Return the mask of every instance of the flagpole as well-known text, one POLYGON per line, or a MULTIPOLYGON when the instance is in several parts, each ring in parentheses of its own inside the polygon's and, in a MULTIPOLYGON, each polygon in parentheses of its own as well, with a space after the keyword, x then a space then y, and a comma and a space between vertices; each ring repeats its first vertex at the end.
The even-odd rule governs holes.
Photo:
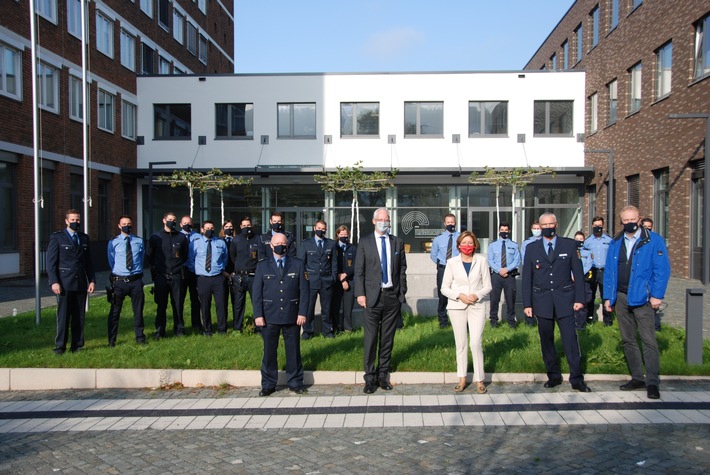
POLYGON ((83 176, 84 198, 83 216, 84 230, 88 235, 89 232, 89 209, 91 201, 89 194, 88 159, 88 139, 87 118, 88 112, 87 81, 86 58, 86 21, 85 0, 81 0, 80 4, 81 10, 81 49, 82 71, 82 124, 83 146, 83 176))
POLYGON ((41 322, 40 271, 40 206, 42 199, 40 195, 39 176, 39 151, 38 120, 37 77, 36 24, 35 6, 34 1, 30 1, 30 23, 32 62, 31 67, 32 74, 31 83, 32 87, 33 115, 33 178, 34 186, 33 190, 34 196, 33 200, 34 206, 34 242, 35 272, 35 299, 36 325, 39 326, 41 322))

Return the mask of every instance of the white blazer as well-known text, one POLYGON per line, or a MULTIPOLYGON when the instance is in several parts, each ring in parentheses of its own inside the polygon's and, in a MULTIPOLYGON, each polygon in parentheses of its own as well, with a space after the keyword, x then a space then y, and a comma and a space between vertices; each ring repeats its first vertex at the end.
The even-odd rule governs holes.
POLYGON ((458 297, 462 293, 467 294, 474 294, 480 299, 473 306, 483 306, 487 304, 489 295, 492 290, 489 266, 487 261, 487 257, 478 253, 473 255, 473 260, 469 274, 467 275, 461 259, 461 254, 448 260, 445 269, 442 282, 441 293, 449 299, 447 306, 448 309, 466 309, 468 305, 460 301, 458 297))

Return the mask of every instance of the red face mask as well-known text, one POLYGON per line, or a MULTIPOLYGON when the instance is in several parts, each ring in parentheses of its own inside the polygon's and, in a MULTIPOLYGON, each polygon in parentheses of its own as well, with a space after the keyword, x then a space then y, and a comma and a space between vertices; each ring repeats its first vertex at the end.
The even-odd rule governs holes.
POLYGON ((468 256, 472 255, 475 249, 475 247, 471 245, 462 245, 458 247, 461 253, 468 256))

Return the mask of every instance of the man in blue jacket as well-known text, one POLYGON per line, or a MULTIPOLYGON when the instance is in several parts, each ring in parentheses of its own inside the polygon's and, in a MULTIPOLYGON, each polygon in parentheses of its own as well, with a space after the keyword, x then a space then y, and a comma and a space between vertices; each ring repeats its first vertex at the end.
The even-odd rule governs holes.
POLYGON ((620 390, 633 390, 646 387, 648 399, 660 399, 659 386, 659 352, 655 334, 654 312, 662 303, 670 275, 670 265, 664 240, 659 235, 640 226, 639 210, 633 206, 625 206, 620 213, 623 230, 616 235, 609 247, 606 261, 604 283, 605 309, 610 312, 615 308, 622 340, 622 345, 632 379, 628 382, 620 386, 620 390), (643 358, 637 342, 637 332, 643 345, 643 358))

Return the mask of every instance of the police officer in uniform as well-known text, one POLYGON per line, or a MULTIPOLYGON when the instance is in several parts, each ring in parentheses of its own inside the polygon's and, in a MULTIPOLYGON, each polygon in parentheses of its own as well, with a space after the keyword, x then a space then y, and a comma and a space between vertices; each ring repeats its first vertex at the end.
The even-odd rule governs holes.
POLYGON ((349 242, 349 231, 347 226, 342 225, 336 230, 337 244, 337 250, 338 272, 337 278, 338 282, 334 286, 333 298, 331 305, 331 309, 332 321, 336 331, 342 331, 349 332, 353 330, 352 321, 352 312, 355 300, 353 287, 354 267, 355 258, 357 253, 357 246, 349 242), (341 306, 343 311, 341 316, 340 312, 341 306))
POLYGON ((331 317, 331 303, 333 295, 333 288, 337 278, 337 254, 335 242, 325 236, 327 229, 326 221, 318 220, 313 227, 314 236, 303 241, 298 251, 298 257, 304 262, 309 282, 310 293, 308 307, 307 320, 301 338, 306 340, 312 337, 314 333, 316 299, 320 298, 322 325, 322 333, 325 338, 334 338, 334 332, 331 317))
POLYGON ((66 350, 70 327, 71 329, 71 342, 70 351, 74 352, 81 351, 84 345, 84 324, 86 300, 89 294, 93 293, 95 286, 95 276, 89 250, 89 236, 79 231, 80 223, 80 214, 77 210, 69 209, 65 216, 66 229, 51 234, 46 253, 46 262, 49 281, 52 291, 57 297, 57 321, 54 354, 63 354, 66 350))
POLYGON ((183 267, 188 257, 188 240, 186 236, 178 231, 176 214, 172 212, 165 212, 163 220, 163 229, 153 234, 149 239, 147 253, 147 259, 150 266, 152 279, 154 283, 154 300, 157 306, 154 339, 165 337, 167 320, 166 315, 168 296, 172 306, 175 336, 184 336, 184 329, 183 308, 181 303, 184 299, 182 295, 183 267))
POLYGON ((108 317, 108 341, 110 348, 115 346, 118 332, 119 320, 124 300, 127 295, 131 300, 134 317, 134 331, 137 344, 145 344, 144 323, 143 312, 144 306, 143 275, 143 262, 145 251, 143 239, 132 234, 132 217, 123 214, 119 219, 120 234, 108 243, 108 261, 112 272, 109 278, 111 287, 110 297, 111 307, 108 317))
POLYGON ((261 235, 262 251, 262 255, 265 257, 271 257, 272 253, 272 250, 269 244, 272 237, 277 233, 284 234, 287 238, 287 255, 293 257, 297 257, 297 251, 294 236, 289 231, 285 231, 284 226, 284 214, 275 210, 270 217, 270 224, 271 230, 261 235))
POLYGON ((308 393, 303 386, 303 368, 301 359, 299 334, 301 326, 305 325, 309 293, 309 284, 305 276, 305 268, 302 260, 287 255, 287 236, 277 233, 270 238, 271 255, 258 263, 254 280, 252 299, 255 325, 260 328, 264 344, 264 351, 261 368, 261 390, 258 396, 269 396, 275 392, 278 378, 277 352, 279 336, 283 335, 286 357, 287 382, 291 391, 299 395, 308 393))
POLYGON ((213 297, 214 297, 217 316, 218 330, 219 334, 227 334, 227 315, 225 305, 224 271, 227 261, 227 251, 225 242, 215 236, 214 223, 208 219, 202 222, 202 234, 191 242, 188 261, 192 262, 197 278, 197 284, 199 299, 201 306, 203 334, 207 336, 212 336, 211 306, 213 297))
MULTIPOLYGON (((498 319, 501 290, 504 294, 507 311, 507 323, 513 329, 517 325, 515 312, 516 294, 516 287, 515 276, 519 273, 520 259, 520 254, 517 244, 509 238, 510 234, 510 225, 502 222, 499 228, 499 238, 488 246, 488 263, 490 268, 492 289, 490 296, 490 323, 493 328, 498 327, 498 319)), ((533 324, 533 320, 525 321, 529 325, 533 324)))
MULTIPOLYGON (((608 250, 612 240, 613 239, 604 232, 604 218, 600 216, 595 216, 592 222, 592 235, 586 238, 584 244, 584 248, 589 251, 593 261, 591 277, 589 281, 592 295, 591 300, 587 305, 588 315, 588 323, 594 323, 596 319, 594 300, 598 289, 603 302, 605 299, 603 291, 604 285, 604 271, 608 250)), ((602 304, 603 321, 605 326, 611 326, 613 322, 612 313, 605 310, 602 304)))
MULTIPOLYGON (((251 218, 245 216, 240 223, 240 233, 234 238, 229 249, 230 259, 233 263, 232 285, 230 289, 232 295, 233 309, 233 329, 239 332, 243 331, 247 292, 253 297, 252 289, 257 263, 260 257, 261 247, 261 238, 259 234, 254 233, 251 218)), ((260 331, 260 327, 255 327, 255 331, 260 331)))
POLYGON ((226 219, 223 224, 222 230, 219 232, 219 237, 225 241, 227 252, 227 261, 224 272, 225 272, 224 284, 225 288, 224 295, 225 309, 229 310, 229 299, 232 298, 232 309, 234 306, 234 298, 232 295, 232 278, 234 271, 234 264, 229 251, 234 239, 234 225, 231 219, 226 219))
POLYGON ((456 222, 456 217, 452 214, 447 214, 444 219, 445 231, 443 232, 433 240, 430 253, 430 258, 437 266, 437 276, 438 302, 437 312, 438 312, 439 327, 443 329, 449 326, 449 320, 447 312, 448 298, 441 293, 442 282, 447 260, 458 255, 459 251, 455 241, 461 233, 455 230, 456 222))
POLYGON ((584 278, 585 297, 586 299, 584 308, 575 311, 575 328, 579 331, 584 331, 586 328, 588 313, 587 305, 591 298, 591 288, 589 283, 591 279, 593 260, 591 256, 591 252, 583 247, 585 239, 585 234, 581 231, 577 231, 574 237, 577 247, 577 254, 582 263, 584 278))
MULTIPOLYGON (((191 326, 193 330, 202 333, 203 329, 200 313, 201 306, 199 300, 199 296, 197 288, 197 280, 193 263, 188 260, 185 263, 183 270, 183 276, 180 305, 184 312, 184 302, 188 292, 190 293, 191 315, 191 326)), ((188 238, 188 245, 200 237, 199 233, 193 231, 193 219, 189 216, 182 216, 180 223, 180 232, 188 238)))

